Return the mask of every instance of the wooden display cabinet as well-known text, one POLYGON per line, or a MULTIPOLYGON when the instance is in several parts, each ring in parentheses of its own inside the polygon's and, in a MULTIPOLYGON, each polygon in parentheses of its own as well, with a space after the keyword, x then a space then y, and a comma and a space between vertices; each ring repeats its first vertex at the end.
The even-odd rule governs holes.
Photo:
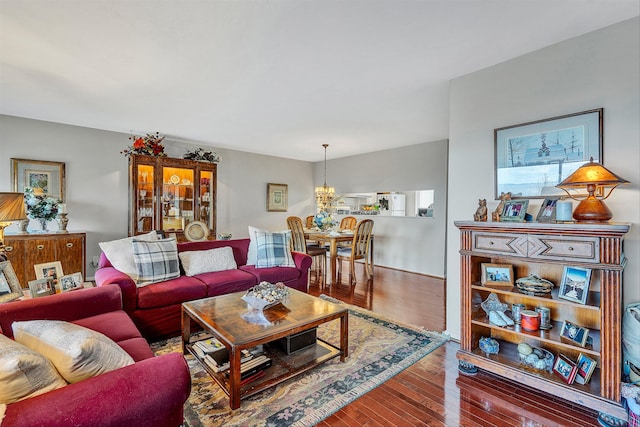
POLYGON ((567 224, 462 222, 455 222, 461 233, 461 347, 457 354, 461 373, 472 373, 479 368, 621 419, 626 419, 626 412, 621 403, 620 389, 622 373, 621 340, 622 294, 622 274, 626 261, 623 251, 623 238, 630 228, 628 224, 603 224, 581 223, 567 224), (556 357, 561 353, 575 362, 581 352, 597 362, 597 367, 588 384, 567 384, 558 376, 551 372, 532 368, 521 362, 516 346, 521 342, 550 351, 556 357), (502 327, 491 324, 480 304, 494 292, 501 302, 511 307, 515 303, 521 303, 531 310, 540 306, 550 308, 552 329, 528 332, 518 325, 502 327), (515 279, 534 274, 557 284, 551 294, 531 295, 520 292, 517 287, 481 285, 481 267, 483 263, 508 264, 513 266, 515 279), (585 305, 557 297, 565 265, 592 269, 590 290, 585 305), (585 347, 560 338, 560 330, 565 320, 588 329, 592 342, 585 347), (500 349, 498 354, 487 355, 478 348, 481 337, 490 337, 499 341, 500 349))
POLYGON ((184 240, 184 231, 188 224, 194 221, 200 221, 207 224, 212 239, 216 237, 216 186, 217 164, 206 162, 134 154, 129 157, 129 236, 147 233, 153 230, 175 233, 179 240, 184 240))
POLYGON ((43 233, 21 234, 5 234, 5 249, 8 259, 11 263, 20 284, 24 288, 28 288, 28 282, 36 279, 34 265, 56 261, 60 261, 64 274, 69 274, 81 272, 83 279, 86 279, 86 234, 82 232, 71 232, 67 233, 57 233, 47 234, 43 233))

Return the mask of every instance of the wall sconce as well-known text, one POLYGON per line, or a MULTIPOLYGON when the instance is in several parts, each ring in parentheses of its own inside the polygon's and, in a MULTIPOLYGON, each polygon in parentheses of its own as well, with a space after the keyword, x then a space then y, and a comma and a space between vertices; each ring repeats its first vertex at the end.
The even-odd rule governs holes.
POLYGON ((592 157, 589 163, 584 164, 557 186, 566 192, 571 198, 580 202, 573 213, 573 218, 578 221, 589 222, 604 222, 609 221, 612 217, 612 213, 603 201, 610 196, 613 190, 619 185, 629 182, 610 171, 600 164, 595 162, 592 157), (585 198, 579 198, 571 194, 569 190, 575 190, 586 187, 588 194, 585 198), (604 194, 607 188, 609 189, 608 194, 604 194))

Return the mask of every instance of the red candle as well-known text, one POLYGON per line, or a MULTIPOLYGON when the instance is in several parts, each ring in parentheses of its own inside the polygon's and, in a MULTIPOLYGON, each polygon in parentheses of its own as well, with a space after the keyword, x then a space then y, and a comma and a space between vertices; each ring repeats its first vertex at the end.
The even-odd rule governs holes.
POLYGON ((540 323, 539 313, 535 311, 531 310, 523 310, 521 313, 521 325, 524 330, 531 331, 538 331, 540 323))

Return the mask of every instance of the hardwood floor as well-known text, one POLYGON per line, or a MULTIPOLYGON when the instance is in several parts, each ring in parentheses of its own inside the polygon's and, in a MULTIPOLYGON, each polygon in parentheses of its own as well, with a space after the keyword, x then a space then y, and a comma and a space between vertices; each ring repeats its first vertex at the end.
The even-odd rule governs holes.
MULTIPOLYGON (((559 426, 575 427, 598 426, 596 412, 482 371, 474 376, 459 375, 456 354, 458 343, 450 341, 407 369, 326 419, 318 426, 366 426, 370 427, 387 426, 559 426)), ((445 327, 445 285, 443 280, 423 275, 376 267, 373 281, 369 285, 365 282, 362 268, 357 266, 358 283, 352 287, 346 284, 348 278, 345 274, 340 285, 322 288, 314 270, 311 274, 310 293, 316 295, 325 294, 348 303, 368 309, 398 322, 422 326, 433 331, 443 331, 445 327)))

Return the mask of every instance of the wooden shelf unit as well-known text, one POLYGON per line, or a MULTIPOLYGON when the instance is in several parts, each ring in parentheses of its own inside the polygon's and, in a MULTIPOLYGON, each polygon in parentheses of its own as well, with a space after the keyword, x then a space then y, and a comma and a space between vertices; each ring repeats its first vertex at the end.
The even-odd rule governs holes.
POLYGON ((621 404, 620 388, 622 372, 621 347, 622 275, 626 262, 623 251, 623 238, 630 228, 629 224, 614 224, 572 223, 568 224, 485 222, 459 221, 454 224, 460 229, 461 283, 461 348, 456 355, 461 363, 483 369, 540 390, 625 420, 627 413, 621 404), (568 385, 551 372, 531 368, 521 363, 516 348, 521 341, 549 351, 556 356, 561 353, 575 361, 581 352, 597 361, 597 367, 589 383, 582 385, 575 383, 568 385), (489 323, 486 314, 479 304, 494 292, 504 304, 523 303, 529 310, 541 305, 551 310, 552 329, 532 332, 522 330, 519 326, 501 327, 489 323), (481 263, 508 264, 513 265, 515 279, 535 274, 557 285, 550 295, 536 296, 526 294, 513 287, 483 286, 481 280, 481 263), (561 282, 564 265, 592 269, 590 292, 585 305, 558 298, 557 288, 561 282), (589 328, 593 343, 584 347, 560 339, 559 331, 564 320, 589 328), (488 356, 479 349, 480 337, 492 337, 500 343, 500 354, 488 356))

